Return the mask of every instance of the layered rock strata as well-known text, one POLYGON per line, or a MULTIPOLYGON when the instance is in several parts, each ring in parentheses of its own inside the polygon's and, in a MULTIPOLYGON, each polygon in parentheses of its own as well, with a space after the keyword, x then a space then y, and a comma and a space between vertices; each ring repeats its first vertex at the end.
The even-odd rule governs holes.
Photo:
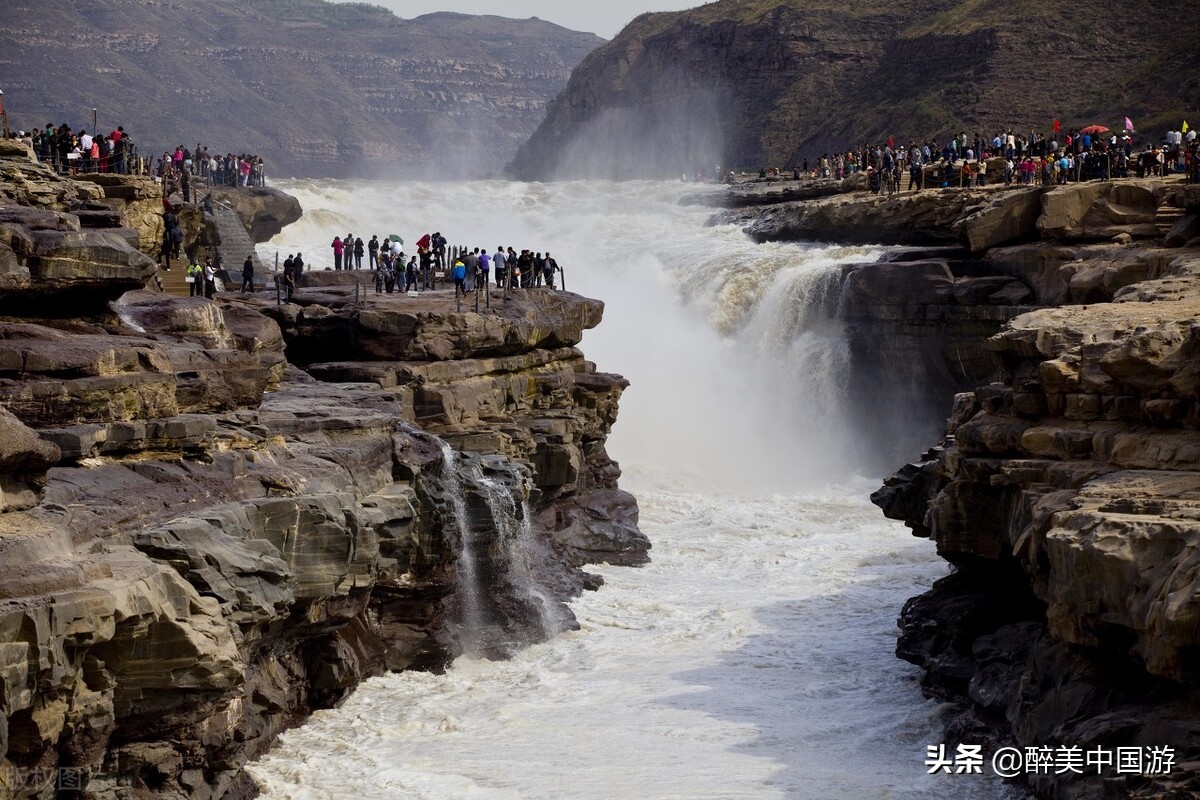
MULTIPOLYGON (((650 545, 637 529, 637 502, 617 486, 620 470, 604 450, 625 380, 599 371, 576 348, 585 330, 601 322, 602 304, 568 293, 531 292, 488 313, 458 313, 450 291, 413 301, 397 296, 356 303, 349 288, 300 289, 292 306, 257 297, 171 298, 145 285, 137 231, 110 215, 104 228, 87 227, 76 203, 147 191, 137 179, 78 184, 41 175, 55 202, 0 205, 0 226, 23 284, 4 294, 0 333, 0 786, 0 797, 249 798, 257 791, 241 767, 316 708, 330 707, 367 676, 391 669, 437 669, 462 650, 495 657, 574 623, 563 601, 600 581, 579 568, 588 562, 644 563, 650 545), (463 548, 471 548, 485 609, 479 631, 463 624, 463 548), (93 254, 108 240, 129 259, 129 276, 93 254), (47 278, 39 265, 71 253, 71 266, 47 278), (52 300, 68 296, 70 313, 48 313, 52 300), (83 236, 81 245, 43 231, 83 236)), ((0 189, 12 198, 25 189, 9 180, 0 189)))
POLYGON ((881 416, 873 403, 874 434, 895 439, 897 426, 930 423, 913 408, 953 409, 939 445, 889 478, 872 499, 888 514, 934 542, 954 571, 902 611, 898 655, 923 667, 926 693, 951 704, 947 738, 951 743, 1115 750, 1120 747, 1174 747, 1174 767, 1166 774, 1033 771, 1026 777, 1039 798, 1190 797, 1200 791, 1196 654, 1200 613, 1195 541, 1200 534, 1200 371, 1200 241, 1194 238, 1200 191, 1175 182, 1132 181, 1054 187, 941 191, 888 198, 848 193, 725 213, 716 222, 738 221, 760 240, 809 238, 902 245, 877 262, 844 268, 837 312, 848 324, 858 389, 872 398, 887 390, 905 412, 881 416))
POLYGON ((788 171, 820 156, 889 140, 945 143, 960 133, 989 136, 1000 130, 1046 132, 1054 118, 1068 126, 1118 122, 1129 113, 1153 139, 1188 116, 1198 40, 1184 5, 1130 6, 1119 27, 1085 14, 1062 26, 1054 8, 1022 0, 985 8, 970 0, 898 0, 884 4, 837 4, 812 0, 720 0, 682 11, 644 14, 582 61, 536 131, 518 152, 509 168, 520 178, 679 176, 722 165, 745 169, 776 166, 788 171), (1098 69, 1077 69, 1084 62, 1098 69))
POLYGON ((252 153, 264 156, 268 175, 320 177, 424 176, 430 178, 484 177, 499 171, 544 116, 546 103, 563 88, 573 67, 604 40, 541 20, 445 13, 402 19, 379 5, 301 0, 246 0, 235 5, 219 0, 179 3, 109 0, 101 7, 80 6, 70 0, 7 0, 0 22, 0 51, 5 52, 5 100, 12 129, 44 128, 48 122, 92 129, 94 107, 104 135, 123 124, 143 157, 155 157, 180 145, 207 145, 214 155, 252 153), (93 58, 78 59, 79 48, 91 48, 93 58))

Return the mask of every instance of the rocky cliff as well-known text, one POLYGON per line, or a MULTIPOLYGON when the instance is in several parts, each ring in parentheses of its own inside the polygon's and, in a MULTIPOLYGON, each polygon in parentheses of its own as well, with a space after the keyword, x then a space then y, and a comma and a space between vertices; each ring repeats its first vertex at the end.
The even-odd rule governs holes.
MULTIPOLYGON (((856 359, 853 395, 873 398, 864 413, 877 439, 908 445, 913 423, 937 446, 889 478, 873 498, 886 514, 933 541, 954 572, 903 609, 898 655, 923 667, 926 693, 949 703, 948 743, 1091 750, 1155 746, 1174 747, 1174 766, 1166 773, 1033 770, 1026 779, 1040 798, 1193 797, 1200 791, 1197 649, 1200 612, 1195 543, 1200 535, 1200 428, 1196 358, 1200 329, 1200 191, 1172 180, 937 191, 886 198, 856 192, 767 205, 746 202, 755 190, 738 189, 730 204, 750 207, 719 214, 715 221, 738 221, 760 240, 806 238, 898 244, 879 262, 848 267, 840 277, 840 303, 856 359), (949 423, 930 431, 931 419, 950 410, 949 423), (879 413, 879 395, 891 397, 888 413, 879 413)), ((791 194, 812 191, 798 183, 791 194)))
POLYGON ((721 0, 688 11, 643 15, 577 67, 563 93, 550 104, 546 119, 510 166, 519 177, 680 175, 719 164, 747 168, 799 165, 801 160, 894 137, 903 141, 936 137, 943 142, 960 132, 1048 129, 1054 117, 1078 126, 1099 122, 1115 128, 1128 113, 1143 131, 1155 133, 1185 118, 1198 85, 1195 73, 1200 47, 1188 3, 1177 0, 1128 7, 1117 26, 1104 14, 1080 13, 1065 21, 1059 8, 1030 2, 988 3, 964 0, 835 3, 824 0, 721 0))
POLYGON ((92 129, 92 109, 97 109, 102 133, 123 125, 145 156, 200 142, 221 153, 256 153, 265 156, 268 173, 278 176, 439 177, 481 176, 499 171, 542 119, 546 102, 562 89, 573 67, 604 40, 539 21, 438 13, 404 21, 378 6, 305 0, 200 1, 183 3, 107 0, 82 5, 66 0, 10 0, 0 18, 0 74, 4 74, 4 103, 14 126, 27 129, 66 122, 74 129, 92 129))
MULTIPOLYGON (((356 302, 352 286, 314 286, 297 290, 294 304, 276 305, 273 297, 171 298, 152 288, 154 265, 137 246, 155 233, 123 225, 97 184, 59 180, 18 152, 0 155, 0 502, 0 798, 239 798, 256 794, 242 766, 314 709, 333 705, 365 677, 391 669, 439 669, 460 651, 495 657, 575 624, 563 601, 600 582, 579 567, 589 562, 644 563, 650 545, 637 529, 637 502, 617 486, 620 471, 604 449, 626 381, 598 371, 576 348, 585 330, 600 323, 603 304, 564 292, 529 292, 486 313, 457 313, 450 290, 413 299, 390 295, 356 302)), ((130 196, 151 193, 152 182, 117 179, 130 196)))

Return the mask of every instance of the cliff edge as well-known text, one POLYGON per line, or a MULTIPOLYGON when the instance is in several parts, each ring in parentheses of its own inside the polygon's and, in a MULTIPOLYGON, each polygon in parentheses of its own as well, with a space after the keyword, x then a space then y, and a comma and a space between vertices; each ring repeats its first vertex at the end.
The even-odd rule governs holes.
MULTIPOLYGON (((489 313, 457 312, 451 292, 357 300, 352 286, 300 288, 292 304, 276 305, 273 296, 168 297, 154 286, 155 264, 139 247, 143 232, 123 224, 115 202, 161 204, 150 181, 114 177, 105 185, 59 179, 15 150, 0 152, 0 754, 0 797, 242 798, 257 792, 242 766, 315 709, 332 706, 368 676, 395 669, 439 669, 460 652, 495 658, 576 624, 564 601, 601 582, 580 568, 590 562, 644 564, 650 544, 637 529, 637 504, 618 484, 620 471, 604 449, 626 381, 597 370, 576 347, 586 330, 600 323, 603 304, 565 292, 531 291, 489 313)), ((202 225, 191 225, 188 242, 198 241, 202 225)))
POLYGON ((735 187, 714 222, 740 224, 756 239, 874 242, 893 246, 879 262, 846 266, 839 277, 838 315, 845 321, 854 361, 851 396, 870 398, 860 414, 864 428, 892 454, 922 438, 939 444, 891 476, 872 498, 886 513, 934 542, 953 572, 903 608, 897 655, 922 667, 926 694, 948 703, 946 745, 982 745, 987 755, 1003 745, 1047 753, 1051 764, 1061 748, 1138 754, 1133 768, 1021 769, 1019 773, 1040 798, 1193 797, 1200 789, 1200 708, 1197 704, 1200 606, 1196 544, 1200 539, 1200 188, 1175 178, 1046 186, 991 186, 883 196, 797 184, 767 203, 762 189, 735 187), (1170 766, 1148 759, 1170 747, 1170 766))

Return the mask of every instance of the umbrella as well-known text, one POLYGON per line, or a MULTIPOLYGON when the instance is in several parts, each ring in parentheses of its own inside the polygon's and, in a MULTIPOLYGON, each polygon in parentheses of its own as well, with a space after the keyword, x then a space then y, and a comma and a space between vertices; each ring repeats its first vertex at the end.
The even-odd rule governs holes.
POLYGON ((389 236, 389 240, 397 242, 403 245, 404 241, 398 234, 392 234, 389 236))
POLYGON ((1080 134, 1096 134, 1109 132, 1109 128, 1099 125, 1091 125, 1080 130, 1080 134))

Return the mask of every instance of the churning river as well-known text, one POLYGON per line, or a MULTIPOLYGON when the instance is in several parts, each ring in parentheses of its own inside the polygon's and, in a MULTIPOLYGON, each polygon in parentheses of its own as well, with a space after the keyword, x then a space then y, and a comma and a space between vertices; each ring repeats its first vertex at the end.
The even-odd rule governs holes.
POLYGON ((654 562, 642 569, 595 567, 607 584, 572 604, 582 626, 501 662, 460 658, 446 674, 404 673, 368 680, 337 710, 318 713, 250 769, 269 800, 712 798, 1000 798, 1017 796, 988 776, 926 775, 926 747, 942 742, 938 705, 921 697, 916 669, 894 658, 897 613, 904 602, 947 572, 929 544, 884 518, 866 499, 881 479, 860 457, 865 447, 845 413, 849 352, 834 310, 838 264, 876 258, 879 249, 752 243, 735 227, 704 227, 711 210, 676 203, 692 186, 663 183, 375 183, 288 181, 277 185, 301 200, 305 217, 259 251, 265 260, 302 250, 310 267, 330 265, 333 236, 400 233, 411 244, 423 233, 439 229, 452 244, 550 251, 564 269, 568 289, 605 300, 605 320, 580 345, 591 361, 631 379, 608 450, 626 470, 621 486, 638 496, 654 562))

